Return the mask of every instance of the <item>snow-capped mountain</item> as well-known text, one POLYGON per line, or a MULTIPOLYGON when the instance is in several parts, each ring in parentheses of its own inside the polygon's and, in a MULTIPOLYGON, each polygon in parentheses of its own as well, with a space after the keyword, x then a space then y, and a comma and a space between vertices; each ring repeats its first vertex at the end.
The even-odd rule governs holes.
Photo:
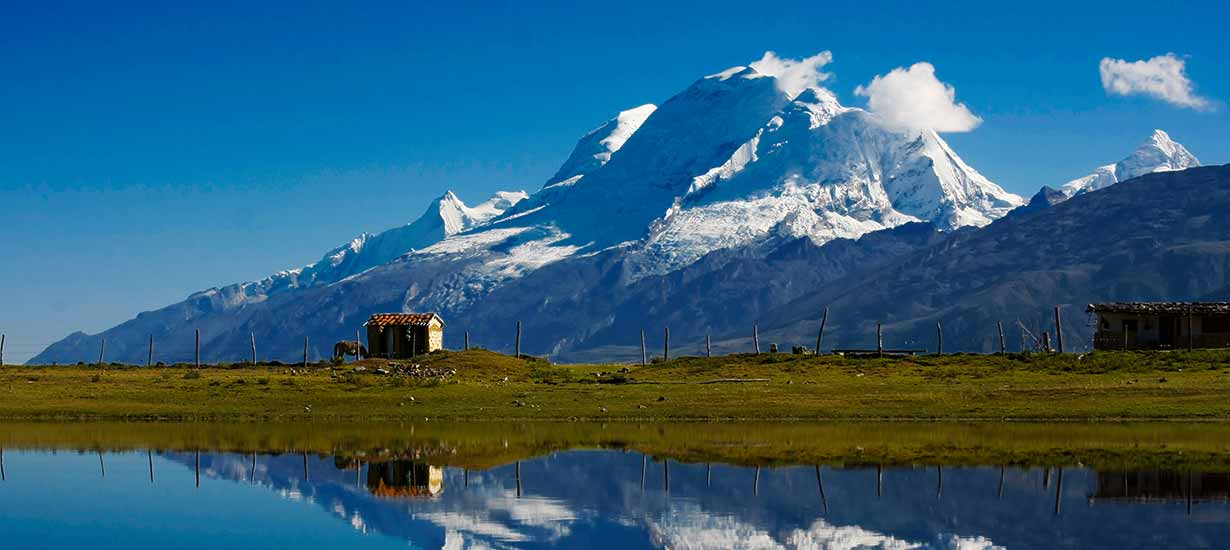
POLYGON ((433 201, 423 214, 412 223, 376 234, 363 233, 346 244, 329 251, 318 261, 303 267, 279 272, 261 280, 202 291, 189 298, 215 298, 223 308, 264 300, 269 296, 291 290, 333 283, 391 261, 407 253, 430 246, 458 233, 483 224, 506 211, 529 196, 524 191, 512 192, 498 192, 488 200, 469 208, 452 190, 433 201))
POLYGON ((1067 198, 1101 189, 1122 181, 1151 173, 1179 170, 1200 166, 1199 160, 1180 144, 1172 140, 1166 132, 1157 128, 1131 155, 1116 163, 1099 167, 1092 173, 1064 184, 1060 189, 1067 198))
MULTIPOLYGON (((646 105, 625 111, 580 139, 561 169, 535 194, 505 193, 471 208, 449 192, 432 203, 426 214, 411 224, 376 235, 364 235, 326 254, 319 262, 258 281, 206 291, 107 331, 108 349, 122 359, 129 350, 143 350, 148 331, 156 329, 174 343, 195 326, 206 325, 219 359, 246 349, 229 342, 254 332, 274 338, 282 333, 273 328, 291 318, 320 344, 349 335, 375 310, 434 310, 479 332, 482 319, 466 318, 496 291, 548 266, 569 261, 568 270, 597 272, 601 280, 584 280, 575 293, 600 292, 678 270, 717 250, 742 249, 761 255, 785 241, 806 239, 815 246, 913 222, 924 222, 942 230, 985 225, 1024 203, 971 168, 934 131, 893 129, 867 110, 842 106, 830 91, 814 86, 791 96, 776 77, 748 67, 736 67, 701 79, 657 107, 646 105)), ((34 362, 73 360, 94 337, 79 334, 35 357, 34 362)), ((516 298, 550 303, 556 285, 537 281, 516 298)), ((607 315, 583 321, 601 325, 607 315)), ((298 353, 301 341, 284 345, 298 353)), ((173 354, 176 344, 169 343, 163 351, 173 354)), ((272 353, 284 344, 270 343, 272 353)), ((580 342, 561 335, 560 341, 580 342)))
POLYGON ((693 178, 687 190, 661 219, 652 225, 638 263, 643 272, 663 274, 685 266, 713 250, 747 245, 771 236, 806 237, 819 245, 837 238, 851 238, 910 222, 925 221, 944 229, 985 225, 1024 203, 1021 197, 1008 193, 963 162, 933 130, 902 132, 888 128, 874 115, 860 109, 844 107, 826 90, 812 88, 802 92, 733 152, 725 162, 693 178))

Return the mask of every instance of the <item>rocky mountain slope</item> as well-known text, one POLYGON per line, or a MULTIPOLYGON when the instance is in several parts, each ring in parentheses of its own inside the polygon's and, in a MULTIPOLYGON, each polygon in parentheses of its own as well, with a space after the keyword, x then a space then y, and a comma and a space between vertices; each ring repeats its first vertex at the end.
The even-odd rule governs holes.
MULTIPOLYGON (((465 329, 479 345, 511 350, 508 327, 518 319, 527 324, 524 350, 567 359, 598 350, 616 352, 638 328, 671 324, 681 339, 746 331, 745 325, 839 279, 866 275, 864 271, 990 223, 1025 203, 966 165, 935 131, 892 129, 871 112, 840 105, 831 92, 814 86, 792 96, 773 75, 740 66, 702 79, 657 107, 647 105, 623 112, 584 136, 559 171, 535 194, 503 193, 473 208, 448 192, 414 223, 376 235, 364 235, 306 267, 276 274, 264 280, 202 291, 182 302, 147 313, 95 336, 75 333, 30 361, 35 363, 78 361, 95 355, 100 339, 106 337, 109 358, 142 362, 150 334, 160 342, 159 358, 169 361, 190 359, 194 329, 201 329, 206 360, 243 359, 253 333, 270 358, 291 359, 301 354, 303 336, 310 337, 313 357, 323 356, 336 340, 351 337, 371 313, 383 311, 438 311, 450 322, 445 344, 457 346, 465 329)), ((815 313, 798 311, 801 320, 815 313)))
POLYGON ((1010 349, 1017 349, 1022 336, 1018 321, 1034 333, 1054 330, 1052 306, 1061 306, 1067 350, 1089 349, 1093 332, 1084 308, 1091 302, 1130 300, 1198 300, 1221 295, 1230 283, 1230 226, 1221 221, 1230 210, 1230 165, 1226 166, 1156 172, 1073 198, 1049 208, 1005 218, 978 231, 961 232, 935 245, 907 255, 871 273, 860 273, 833 283, 766 314, 766 338, 787 342, 814 341, 818 312, 827 305, 831 311, 826 339, 834 347, 874 347, 875 323, 883 322, 886 346, 935 348, 936 322, 944 327, 945 350, 998 350, 997 321, 1005 324, 1010 349))

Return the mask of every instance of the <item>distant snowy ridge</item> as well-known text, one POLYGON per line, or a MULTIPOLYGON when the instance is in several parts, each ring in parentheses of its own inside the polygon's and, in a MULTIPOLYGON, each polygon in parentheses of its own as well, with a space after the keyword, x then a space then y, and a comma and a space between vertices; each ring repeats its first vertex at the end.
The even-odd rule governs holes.
POLYGON ((503 213, 529 196, 523 191, 512 192, 504 191, 498 192, 489 199, 472 207, 467 206, 455 193, 449 191, 433 201, 422 215, 412 223, 376 234, 363 233, 346 244, 329 251, 318 261, 301 268, 282 271, 260 280, 216 289, 210 289, 193 295, 188 299, 221 296, 221 307, 232 307, 251 302, 259 302, 269 296, 293 289, 331 284, 391 261, 414 250, 428 247, 451 236, 482 225, 503 213))
POLYGON ((1064 184, 1060 189, 1066 198, 1102 189, 1116 183, 1150 173, 1180 170, 1200 166, 1199 160, 1182 145, 1172 140, 1166 132, 1156 129, 1131 155, 1116 163, 1099 167, 1092 173, 1064 184))

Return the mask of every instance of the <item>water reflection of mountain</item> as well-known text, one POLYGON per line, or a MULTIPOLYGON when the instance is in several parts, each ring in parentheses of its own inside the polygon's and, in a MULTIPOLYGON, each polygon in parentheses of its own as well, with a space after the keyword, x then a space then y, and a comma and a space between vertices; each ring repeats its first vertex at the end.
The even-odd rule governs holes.
MULTIPOLYGON (((635 548, 639 547, 832 549, 841 548, 1056 548, 1211 547, 1230 536, 1230 504, 1200 500, 1189 513, 1183 501, 1113 500, 1114 485, 1102 474, 1079 468, 1065 470, 978 468, 821 469, 796 467, 757 470, 720 465, 643 462, 641 454, 606 451, 579 451, 552 455, 519 464, 522 497, 518 498, 516 464, 481 472, 445 469, 439 482, 446 488, 434 498, 387 498, 371 491, 374 478, 388 486, 397 480, 430 476, 430 467, 401 463, 351 464, 310 456, 295 455, 259 456, 255 480, 287 498, 311 501, 358 528, 400 537, 423 548, 635 548), (1093 505, 1101 498, 1114 504, 1093 505)), ((205 476, 251 482, 251 455, 201 455, 205 476)), ((1201 473, 1200 491, 1211 491, 1218 477, 1201 473)), ((193 468, 194 456, 182 455, 179 461, 193 468)))

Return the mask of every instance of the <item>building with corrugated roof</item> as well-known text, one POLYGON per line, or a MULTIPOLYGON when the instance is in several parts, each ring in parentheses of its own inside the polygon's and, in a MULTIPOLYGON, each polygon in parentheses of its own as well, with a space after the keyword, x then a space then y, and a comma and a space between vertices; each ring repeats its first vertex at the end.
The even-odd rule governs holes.
POLYGON ((1089 305, 1087 311, 1098 318, 1094 338, 1094 348, 1100 350, 1173 349, 1230 347, 1230 302, 1122 302, 1089 305))
POLYGON ((408 358, 443 349, 443 331, 445 323, 437 313, 379 313, 372 315, 366 324, 368 335, 369 356, 393 359, 400 358, 408 358))

